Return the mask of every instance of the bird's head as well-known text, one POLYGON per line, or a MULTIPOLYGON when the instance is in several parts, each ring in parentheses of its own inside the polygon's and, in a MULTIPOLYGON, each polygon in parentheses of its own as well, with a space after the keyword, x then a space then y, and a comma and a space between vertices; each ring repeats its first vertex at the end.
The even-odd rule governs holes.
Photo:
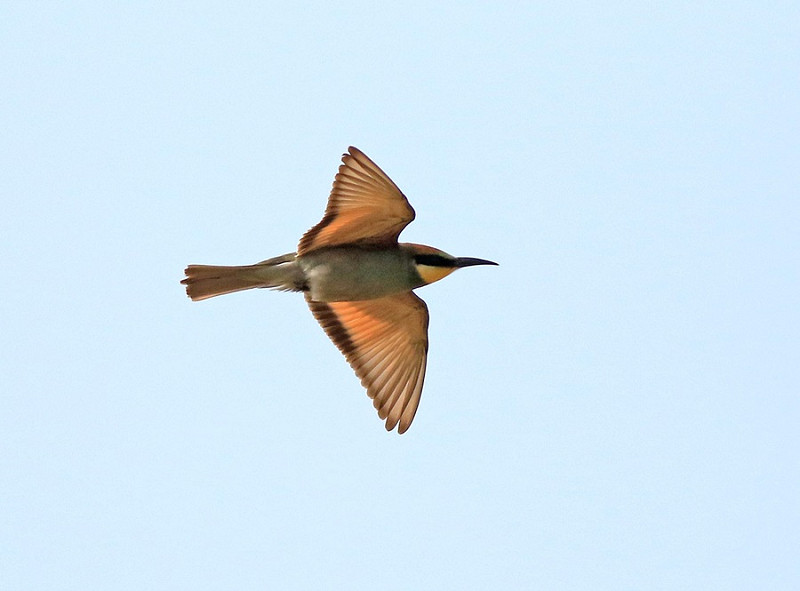
POLYGON ((455 257, 441 250, 428 246, 416 244, 403 244, 402 247, 412 254, 414 267, 425 285, 435 282, 447 276, 457 269, 470 266, 483 265, 497 265, 497 263, 482 259, 467 257, 455 257))

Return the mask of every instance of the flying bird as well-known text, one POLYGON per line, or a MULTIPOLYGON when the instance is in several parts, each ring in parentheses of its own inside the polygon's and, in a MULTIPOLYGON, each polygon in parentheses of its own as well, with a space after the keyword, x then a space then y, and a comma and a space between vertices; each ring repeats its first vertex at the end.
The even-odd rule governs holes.
POLYGON ((360 150, 351 146, 343 156, 322 220, 303 235, 295 252, 245 266, 188 265, 182 281, 190 298, 195 301, 252 288, 266 288, 303 293, 312 313, 329 337, 344 355, 365 388, 388 432, 399 425, 398 432, 403 433, 409 428, 419 405, 426 369, 429 318, 426 304, 412 290, 442 279, 460 267, 498 264, 484 259, 454 257, 433 247, 408 243, 398 243, 398 235, 416 216, 405 196, 390 178, 360 150))

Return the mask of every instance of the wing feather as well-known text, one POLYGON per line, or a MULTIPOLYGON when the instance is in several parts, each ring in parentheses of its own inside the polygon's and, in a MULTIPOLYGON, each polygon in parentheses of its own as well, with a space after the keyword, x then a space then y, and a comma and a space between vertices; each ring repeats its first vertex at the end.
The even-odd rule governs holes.
MULTIPOLYGON (((400 395, 402 391, 394 386, 390 389, 387 389, 386 395, 378 411, 380 417, 390 419, 392 426, 396 425, 400 413, 393 411, 399 403, 401 405, 403 401, 400 395)), ((418 372, 419 368, 408 367, 402 376, 404 384, 411 384, 415 383, 415 376, 418 372)))
POLYGON ((302 236, 298 248, 298 254, 302 255, 319 248, 341 245, 359 244, 368 245, 395 245, 400 232, 415 218, 414 210, 398 187, 378 166, 357 148, 351 146, 344 155, 333 185, 325 213, 321 221, 302 236))
POLYGON ((411 389, 411 394, 406 403, 400 418, 400 426, 399 431, 404 432, 411 424, 416 413, 419 403, 426 370, 424 365, 419 367, 419 372, 414 385, 411 389))
POLYGON ((345 356, 366 389, 380 417, 386 420, 386 430, 392 430, 399 424, 398 432, 403 433, 409 428, 419 403, 424 380, 428 343, 427 335, 428 313, 425 303, 411 291, 378 299, 349 302, 316 302, 307 297, 310 309, 327 334, 345 356))

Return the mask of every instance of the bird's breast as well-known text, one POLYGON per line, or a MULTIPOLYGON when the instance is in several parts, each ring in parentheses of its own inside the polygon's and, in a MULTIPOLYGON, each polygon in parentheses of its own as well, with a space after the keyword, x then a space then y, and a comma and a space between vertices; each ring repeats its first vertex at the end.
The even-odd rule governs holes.
POLYGON ((410 290, 423 284, 414 268, 412 258, 399 248, 381 249, 372 249, 356 247, 334 247, 311 252, 297 258, 304 272, 311 297, 314 301, 353 301, 374 299, 410 290))

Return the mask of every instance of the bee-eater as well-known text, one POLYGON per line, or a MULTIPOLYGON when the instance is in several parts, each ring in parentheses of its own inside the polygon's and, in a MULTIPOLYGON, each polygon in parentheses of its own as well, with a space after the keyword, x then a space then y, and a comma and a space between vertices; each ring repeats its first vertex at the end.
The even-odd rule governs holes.
POLYGON ((311 311, 329 337, 345 356, 364 386, 388 431, 399 425, 398 433, 404 433, 410 426, 419 404, 426 369, 428 314, 427 306, 412 290, 439 280, 462 267, 498 264, 484 259, 454 257, 433 247, 398 242, 399 233, 415 218, 415 212, 402 192, 386 174, 360 150, 351 146, 343 156, 322 220, 301 238, 297 251, 247 266, 222 266, 188 265, 182 281, 190 298, 195 301, 251 288, 264 288, 303 292, 311 311))

